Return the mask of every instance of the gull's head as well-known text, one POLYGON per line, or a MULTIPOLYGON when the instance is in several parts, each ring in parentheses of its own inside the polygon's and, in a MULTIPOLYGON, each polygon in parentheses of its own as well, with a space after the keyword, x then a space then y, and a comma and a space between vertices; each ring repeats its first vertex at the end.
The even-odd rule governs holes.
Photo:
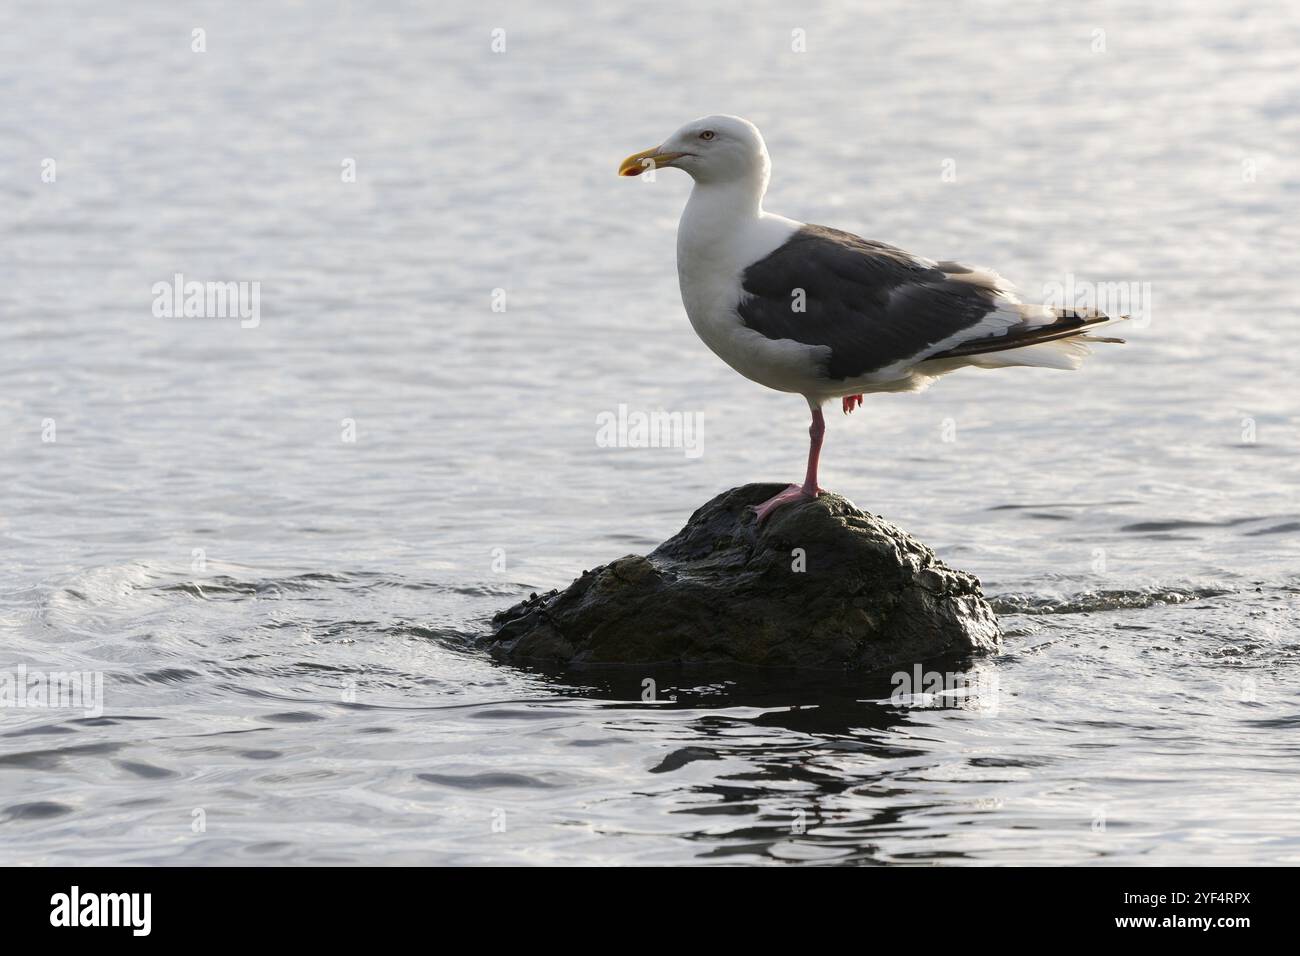
POLYGON ((711 115, 689 122, 673 133, 659 145, 630 156, 620 165, 619 175, 636 176, 649 169, 670 167, 682 169, 698 183, 718 183, 745 182, 765 187, 769 169, 769 158, 763 138, 754 124, 740 117, 727 115, 711 115))

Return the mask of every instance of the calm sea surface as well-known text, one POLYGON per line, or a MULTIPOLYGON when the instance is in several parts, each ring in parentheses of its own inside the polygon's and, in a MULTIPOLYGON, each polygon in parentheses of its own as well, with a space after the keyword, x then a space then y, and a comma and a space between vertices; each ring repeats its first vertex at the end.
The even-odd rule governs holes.
POLYGON ((29 5, 0 32, 0 488, 0 681, 74 670, 102 680, 102 707, 0 708, 0 863, 1300 863, 1300 453, 1296 345, 1300 234, 1300 24, 1288 2, 1266 2, 1148 4, 583 4, 419 4, 29 5), (921 395, 875 397, 829 429, 822 483, 901 525, 980 578, 1004 617, 1005 650, 969 675, 997 693, 940 707, 891 703, 887 677, 828 684, 776 675, 655 673, 657 700, 642 700, 643 674, 544 675, 495 664, 475 645, 494 610, 675 533, 696 506, 737 483, 798 479, 806 446, 806 406, 740 379, 694 338, 678 300, 673 239, 688 180, 668 170, 651 183, 616 178, 618 161, 707 112, 739 112, 762 126, 775 160, 769 209, 999 270, 1033 296, 1048 283, 1137 283, 1147 315, 1079 372, 965 370, 921 395), (597 447, 596 419, 620 406, 703 416, 703 451, 597 447), (158 316, 153 288, 184 280, 259 283, 259 321, 158 316))

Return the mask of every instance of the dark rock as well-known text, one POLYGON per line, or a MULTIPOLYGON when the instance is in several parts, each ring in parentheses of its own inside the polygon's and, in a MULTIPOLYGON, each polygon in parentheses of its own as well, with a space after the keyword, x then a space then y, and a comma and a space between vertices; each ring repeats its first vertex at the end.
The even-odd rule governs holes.
POLYGON ((584 574, 563 591, 534 596, 494 616, 491 653, 513 662, 557 665, 678 663, 737 664, 792 668, 877 669, 949 655, 994 650, 1000 637, 997 621, 974 576, 945 567, 929 549, 901 530, 830 492, 780 509, 761 527, 747 507, 774 495, 783 486, 753 483, 721 494, 696 511, 683 529, 646 556, 628 555, 584 574))

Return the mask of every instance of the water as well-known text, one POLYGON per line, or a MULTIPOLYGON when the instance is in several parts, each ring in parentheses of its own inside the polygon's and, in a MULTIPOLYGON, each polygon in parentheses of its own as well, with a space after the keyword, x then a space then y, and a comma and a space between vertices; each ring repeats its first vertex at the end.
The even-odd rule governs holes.
POLYGON ((0 39, 4 232, 0 295, 3 669, 86 670, 104 677, 103 714, 45 708, 0 710, 0 861, 11 863, 739 863, 1299 863, 1300 583, 1294 324, 1299 185, 1288 147, 1300 132, 1300 27, 1284 2, 1155 7, 1024 4, 784 8, 762 3, 585 6, 581 14, 510 4, 260 4, 109 11, 89 2, 30 8, 0 39), (765 130, 776 166, 769 209, 998 269, 1030 292, 1063 278, 1150 283, 1152 316, 1074 375, 1045 370, 963 371, 919 396, 879 396, 830 426, 822 480, 980 576, 1003 616, 1006 649, 970 674, 999 692, 948 707, 898 707, 886 676, 829 685, 778 674, 536 674, 493 663, 475 645, 493 611, 622 554, 652 548, 717 491, 748 481, 797 479, 806 443, 803 402, 744 382, 697 343, 680 309, 673 262, 674 228, 688 185, 672 171, 650 184, 615 177, 617 162, 698 114, 747 114, 765 130), (620 404, 703 414, 705 452, 595 447, 595 418, 620 404), (260 282, 261 324, 153 316, 153 284, 186 279, 260 282), (657 679, 658 702, 642 702, 643 678, 657 679), (506 52, 491 53, 492 28, 505 28, 506 52), (206 29, 206 53, 191 52, 193 28, 206 29))

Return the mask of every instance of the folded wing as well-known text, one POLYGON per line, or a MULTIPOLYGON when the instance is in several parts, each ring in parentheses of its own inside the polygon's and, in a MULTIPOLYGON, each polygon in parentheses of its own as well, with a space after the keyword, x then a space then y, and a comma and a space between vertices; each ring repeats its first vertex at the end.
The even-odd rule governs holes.
POLYGON ((909 367, 931 359, 951 359, 1034 346, 1078 335, 1109 320, 1105 314, 1022 305, 1009 285, 993 272, 919 258, 892 246, 826 227, 807 225, 798 230, 785 244, 746 269, 741 278, 742 294, 737 311, 743 323, 766 337, 825 347, 825 376, 831 380, 855 379, 909 367))

